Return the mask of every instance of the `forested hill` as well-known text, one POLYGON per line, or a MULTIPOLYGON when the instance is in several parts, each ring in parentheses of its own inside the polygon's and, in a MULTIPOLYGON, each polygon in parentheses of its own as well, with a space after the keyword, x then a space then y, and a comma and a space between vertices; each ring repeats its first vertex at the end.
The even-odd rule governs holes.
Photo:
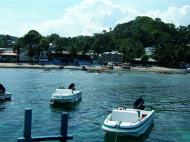
POLYGON ((117 38, 122 39, 131 39, 136 41, 134 42, 138 42, 142 44, 142 46, 146 47, 147 46, 152 46, 162 44, 166 42, 170 42, 176 40, 177 40, 178 36, 177 29, 176 29, 174 24, 167 24, 161 21, 162 20, 158 18, 154 20, 152 18, 146 17, 137 17, 136 19, 127 23, 122 24, 118 24, 113 31, 113 33, 117 35, 117 38))
POLYGON ((160 65, 167 66, 177 66, 181 63, 190 63, 190 25, 186 26, 181 26, 177 27, 173 24, 169 23, 165 23, 159 18, 154 19, 145 16, 141 17, 139 15, 136 19, 126 23, 116 25, 114 29, 109 28, 109 31, 104 30, 100 33, 96 33, 92 36, 63 37, 61 37, 57 34, 52 34, 48 36, 42 36, 38 31, 32 30, 27 33, 22 37, 21 36, 18 40, 14 37, 8 36, 0 36, 0 47, 7 45, 2 41, 6 41, 4 37, 17 41, 14 47, 15 50, 20 51, 21 47, 27 49, 29 56, 39 55, 40 52, 44 50, 49 50, 48 48, 51 42, 52 47, 55 51, 60 53, 64 50, 70 51, 72 54, 76 54, 77 52, 81 52, 84 54, 91 50, 97 53, 102 53, 107 51, 118 50, 124 54, 124 61, 130 62, 135 58, 144 57, 145 55, 144 48, 150 46, 156 48, 156 53, 151 57, 159 61, 160 65))
POLYGON ((131 58, 142 56, 143 52, 142 48, 149 46, 157 47, 156 48, 156 52, 154 58, 155 58, 163 65, 167 65, 165 66, 172 65, 176 66, 181 62, 190 62, 190 25, 177 27, 174 24, 162 22, 160 18, 153 19, 149 17, 136 17, 136 19, 127 23, 119 24, 115 27, 112 33, 117 40, 120 50, 121 50, 127 55, 127 59, 133 59, 131 58))

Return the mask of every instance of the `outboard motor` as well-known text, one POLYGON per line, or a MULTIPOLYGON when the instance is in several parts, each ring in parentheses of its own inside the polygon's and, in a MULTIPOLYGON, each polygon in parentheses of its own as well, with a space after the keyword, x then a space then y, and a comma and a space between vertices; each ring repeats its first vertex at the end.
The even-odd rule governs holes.
POLYGON ((68 88, 69 89, 75 90, 75 84, 73 83, 71 83, 68 88))
POLYGON ((4 86, 1 84, 0 85, 0 93, 5 93, 5 91, 6 91, 4 86))
POLYGON ((87 68, 84 66, 82 66, 82 70, 87 71, 87 68))
POLYGON ((138 98, 135 102, 134 101, 133 108, 136 109, 144 110, 145 106, 144 105, 144 99, 143 101, 142 97, 138 98))

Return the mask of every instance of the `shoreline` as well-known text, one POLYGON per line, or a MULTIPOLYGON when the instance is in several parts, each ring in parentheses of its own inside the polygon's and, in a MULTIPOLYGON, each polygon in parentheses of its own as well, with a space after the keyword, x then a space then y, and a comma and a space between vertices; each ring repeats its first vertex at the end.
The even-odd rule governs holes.
MULTIPOLYGON (((177 69, 162 67, 142 67, 140 66, 132 67, 129 69, 123 69, 120 67, 114 67, 113 69, 109 69, 105 67, 97 66, 86 66, 87 71, 90 72, 99 72, 97 73, 106 72, 119 71, 123 71, 128 70, 128 71, 145 72, 153 72, 167 74, 185 74, 186 72, 186 70, 184 69, 177 69)), ((80 66, 75 66, 69 65, 65 66, 59 65, 41 65, 37 64, 21 63, 20 64, 14 63, 0 63, 0 68, 12 68, 35 69, 67 69, 82 70, 82 67, 80 66)))
POLYGON ((160 67, 133 67, 132 66, 131 71, 135 71, 148 72, 153 72, 165 74, 186 74, 187 73, 185 69, 176 69, 172 68, 160 67))

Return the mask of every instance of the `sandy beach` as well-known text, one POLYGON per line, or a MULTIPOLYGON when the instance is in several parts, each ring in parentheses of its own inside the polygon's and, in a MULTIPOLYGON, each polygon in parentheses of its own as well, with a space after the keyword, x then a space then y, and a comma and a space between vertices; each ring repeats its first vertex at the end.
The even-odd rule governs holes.
POLYGON ((135 71, 148 72, 154 72, 168 74, 185 74, 186 72, 186 70, 184 69, 177 69, 162 67, 131 67, 131 71, 135 71))
MULTIPOLYGON (((66 66, 54 65, 47 65, 33 64, 23 63, 19 64, 15 63, 0 63, 0 68, 20 68, 37 69, 71 69, 82 70, 82 67, 78 66, 74 66, 70 65, 66 66)), ((131 67, 130 71, 148 72, 153 72, 169 74, 175 73, 178 74, 182 74, 186 73, 186 70, 184 69, 177 69, 162 67, 142 67, 138 66, 140 67, 131 67)), ((113 70, 108 68, 99 66, 85 66, 87 70, 87 71, 92 72, 109 72, 113 70)), ((116 66, 116 68, 114 65, 113 71, 121 70, 125 70, 120 67, 116 66)))

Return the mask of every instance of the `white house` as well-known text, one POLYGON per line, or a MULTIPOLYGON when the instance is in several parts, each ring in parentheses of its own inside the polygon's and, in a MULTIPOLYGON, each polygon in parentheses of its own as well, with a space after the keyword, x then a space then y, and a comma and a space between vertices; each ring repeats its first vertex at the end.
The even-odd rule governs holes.
POLYGON ((13 48, 1 48, 0 51, 0 62, 16 62, 17 60, 17 53, 14 53, 12 49, 13 48))
POLYGON ((155 47, 146 47, 145 50, 145 54, 149 56, 154 54, 155 52, 155 47))

